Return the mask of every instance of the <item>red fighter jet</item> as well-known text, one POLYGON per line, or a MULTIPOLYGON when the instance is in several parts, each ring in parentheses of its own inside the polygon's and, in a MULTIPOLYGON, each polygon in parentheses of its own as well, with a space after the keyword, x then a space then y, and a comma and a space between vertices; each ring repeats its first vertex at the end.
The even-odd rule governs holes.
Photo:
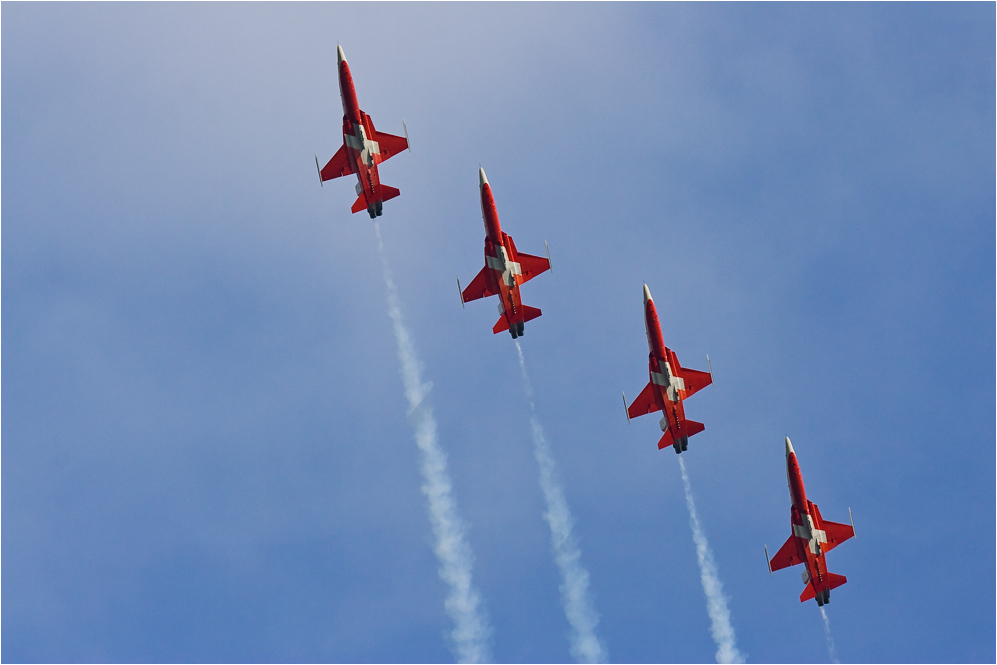
MULTIPOLYGON (((378 171, 379 164, 409 147, 407 136, 402 137, 380 132, 375 129, 370 116, 360 110, 352 77, 342 47, 337 45, 339 81, 343 110, 343 145, 323 168, 319 169, 320 182, 356 173, 359 182, 356 187, 358 197, 351 209, 353 213, 366 209, 372 219, 382 215, 382 203, 399 195, 398 189, 380 183, 378 171)), ((316 168, 320 164, 316 155, 316 168)))
POLYGON ((632 404, 627 408, 625 392, 623 398, 628 420, 661 410, 663 414, 659 424, 664 433, 658 443, 658 448, 663 449, 667 446, 673 446, 677 454, 687 450, 688 437, 705 430, 703 423, 685 419, 683 400, 712 383, 712 373, 693 370, 681 367, 675 353, 664 345, 657 312, 646 283, 643 290, 646 331, 649 349, 649 368, 650 380, 632 404))
MULTIPOLYGON (((523 335, 525 322, 541 316, 541 310, 521 304, 520 285, 550 269, 549 250, 547 259, 518 252, 512 238, 501 230, 496 205, 484 171, 479 167, 479 183, 482 212, 486 234, 484 251, 486 264, 461 294, 462 303, 494 295, 500 295, 498 308, 501 315, 498 321, 493 327, 493 333, 509 330, 513 339, 523 335)), ((458 277, 458 287, 460 291, 460 281, 458 277)))
POLYGON ((827 552, 855 535, 853 523, 849 525, 823 520, 817 505, 807 499, 800 468, 790 439, 785 437, 788 483, 792 502, 791 519, 793 533, 772 559, 768 559, 767 545, 765 552, 770 572, 802 563, 806 565, 801 577, 807 586, 799 598, 801 602, 816 598, 819 607, 829 603, 830 590, 847 582, 846 576, 828 573, 825 558, 827 552))

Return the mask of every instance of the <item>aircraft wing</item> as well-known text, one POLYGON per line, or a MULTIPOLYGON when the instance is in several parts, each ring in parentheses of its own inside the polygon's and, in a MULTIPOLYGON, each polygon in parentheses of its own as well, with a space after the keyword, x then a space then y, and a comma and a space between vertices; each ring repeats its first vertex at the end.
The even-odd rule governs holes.
POLYGON ((681 368, 679 373, 684 380, 685 385, 686 397, 689 397, 708 385, 712 384, 712 378, 709 373, 685 368, 681 368))
POLYGON ((375 134, 373 138, 378 144, 380 152, 380 161, 382 162, 399 153, 405 150, 409 147, 408 142, 406 138, 381 132, 375 130, 375 134))
POLYGON ((328 163, 320 171, 322 182, 354 173, 349 163, 346 150, 345 144, 339 148, 339 149, 328 163))
POLYGON ((498 293, 492 290, 488 277, 489 268, 486 265, 475 277, 469 285, 462 293, 462 298, 465 303, 471 301, 491 296, 498 293))
POLYGON ((829 521, 823 521, 823 527, 827 540, 826 544, 822 544, 822 548, 825 553, 848 539, 854 536, 853 526, 829 521))
POLYGON ((660 410, 654 398, 654 389, 653 384, 649 382, 634 401, 627 409, 630 419, 651 413, 660 410))
POLYGON ((525 282, 550 269, 550 264, 547 258, 535 256, 523 253, 518 253, 517 258, 520 265, 523 281, 525 282))
POLYGON ((811 504, 822 524, 822 529, 825 531, 826 543, 822 544, 822 550, 826 553, 845 541, 853 537, 854 533, 853 527, 850 525, 823 520, 818 507, 811 502, 811 504))
POLYGON ((771 570, 773 571, 793 566, 802 563, 802 560, 798 557, 797 550, 796 536, 792 534, 789 538, 771 560, 770 565, 771 570))

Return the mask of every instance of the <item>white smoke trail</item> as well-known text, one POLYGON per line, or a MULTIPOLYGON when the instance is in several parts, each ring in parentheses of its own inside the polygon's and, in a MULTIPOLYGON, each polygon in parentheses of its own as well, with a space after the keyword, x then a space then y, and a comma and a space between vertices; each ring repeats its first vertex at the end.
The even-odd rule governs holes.
POLYGON ((545 517, 551 531, 551 546, 555 561, 562 575, 561 596, 565 614, 572 628, 571 643, 571 653, 578 662, 587 663, 607 662, 609 656, 595 632, 599 619, 588 591, 589 583, 589 573, 582 564, 580 551, 572 533, 573 519, 557 477, 555 463, 536 414, 532 386, 527 373, 522 349, 518 341, 516 343, 524 384, 531 410, 531 424, 534 443, 534 454, 539 466, 541 487, 546 503, 545 517))
POLYGON ((829 620, 824 607, 821 605, 820 610, 823 619, 826 637, 827 647, 829 658, 832 663, 840 663, 836 656, 836 652, 834 643, 829 624, 829 620))
POLYGON ((701 575, 701 582, 706 596, 708 613, 712 621, 711 630, 712 636, 717 646, 716 659, 718 663, 744 663, 744 657, 737 649, 735 643, 735 633, 730 621, 730 614, 711 551, 698 519, 688 476, 683 459, 679 455, 679 461, 693 536, 701 575))
POLYGON ((440 563, 439 575, 450 588, 444 607, 456 626, 450 635, 451 646, 459 663, 478 663, 491 661, 489 642, 491 631, 477 590, 472 583, 473 554, 465 538, 464 526, 459 518, 447 466, 447 456, 438 443, 437 425, 430 406, 424 399, 432 387, 432 383, 423 383, 421 376, 422 368, 409 332, 403 323, 397 290, 385 256, 379 225, 374 223, 387 291, 388 313, 394 328, 406 397, 409 404, 409 417, 422 458, 421 470, 424 480, 422 491, 428 497, 430 521, 436 541, 434 551, 440 563))

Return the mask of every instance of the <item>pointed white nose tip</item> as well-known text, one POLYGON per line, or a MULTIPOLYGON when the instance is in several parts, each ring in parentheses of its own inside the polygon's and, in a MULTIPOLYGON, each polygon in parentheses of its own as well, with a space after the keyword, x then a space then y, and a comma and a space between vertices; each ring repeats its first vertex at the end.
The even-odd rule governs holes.
POLYGON ((337 50, 338 64, 342 64, 346 60, 344 52, 341 45, 337 45, 337 50))
POLYGON ((645 282, 643 286, 643 298, 645 306, 648 302, 652 300, 652 298, 649 290, 645 282))
POLYGON ((788 436, 785 439, 786 454, 787 458, 790 454, 795 454, 795 452, 788 436))
POLYGON ((483 185, 488 184, 487 178, 483 168, 479 167, 479 188, 485 186, 483 185))

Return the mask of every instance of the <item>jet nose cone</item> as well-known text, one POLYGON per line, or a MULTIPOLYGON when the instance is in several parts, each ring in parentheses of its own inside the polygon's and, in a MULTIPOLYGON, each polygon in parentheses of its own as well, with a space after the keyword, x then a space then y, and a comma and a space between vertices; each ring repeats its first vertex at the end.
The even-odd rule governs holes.
POLYGON ((479 167, 479 188, 485 186, 483 185, 488 184, 487 178, 483 168, 479 167))
POLYGON ((338 64, 342 64, 346 59, 344 52, 341 46, 337 44, 337 50, 338 64))
POLYGON ((650 292, 645 282, 643 286, 643 298, 645 306, 648 302, 652 300, 650 292))
POLYGON ((785 443, 786 453, 787 459, 790 454, 795 454, 795 452, 788 436, 785 439, 785 443))

